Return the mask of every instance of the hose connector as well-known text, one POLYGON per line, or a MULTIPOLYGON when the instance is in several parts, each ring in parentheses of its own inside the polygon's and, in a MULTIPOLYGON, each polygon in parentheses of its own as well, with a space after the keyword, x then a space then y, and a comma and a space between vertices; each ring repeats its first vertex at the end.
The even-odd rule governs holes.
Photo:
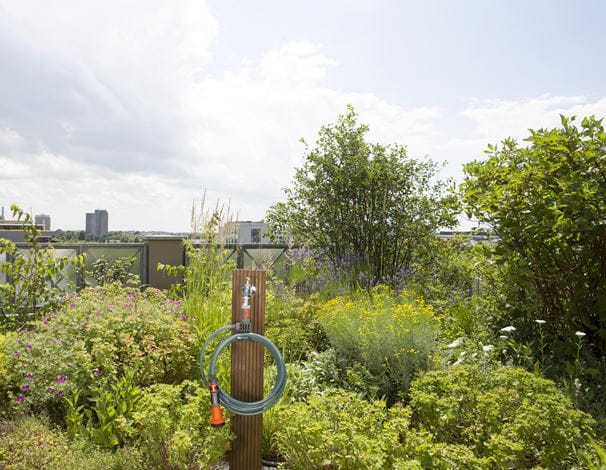
POLYGON ((219 427, 224 425, 225 421, 222 412, 222 410, 219 399, 219 393, 220 391, 217 383, 211 383, 209 386, 210 391, 211 405, 211 410, 210 425, 213 427, 219 427))

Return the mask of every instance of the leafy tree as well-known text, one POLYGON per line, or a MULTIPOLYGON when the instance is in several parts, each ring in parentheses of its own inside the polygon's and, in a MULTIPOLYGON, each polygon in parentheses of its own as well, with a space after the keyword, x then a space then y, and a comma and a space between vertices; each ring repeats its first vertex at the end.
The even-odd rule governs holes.
POLYGON ((40 314, 48 313, 57 307, 65 290, 58 284, 63 278, 64 270, 70 266, 77 270, 83 265, 83 256, 68 257, 55 257, 53 247, 43 245, 38 238, 41 233, 29 214, 13 204, 11 208, 14 217, 24 222, 25 240, 28 246, 25 252, 19 250, 13 242, 0 238, 0 254, 5 254, 5 261, 0 262, 0 271, 6 274, 6 282, 0 284, 0 325, 13 327, 21 325, 40 314))
POLYGON ((402 269, 410 268, 439 227, 453 226, 452 197, 443 196, 444 182, 434 182, 438 166, 429 160, 418 161, 408 157, 406 147, 398 144, 386 146, 367 142, 368 125, 358 124, 358 117, 352 106, 348 106, 347 113, 338 117, 337 123, 322 127, 315 148, 307 145, 304 165, 296 170, 291 188, 285 189, 286 200, 271 207, 266 217, 273 237, 284 236, 295 243, 319 250, 336 266, 341 266, 347 259, 366 267, 372 279, 389 281, 402 269))
POLYGON ((606 136, 602 122, 593 116, 583 119, 580 126, 575 126, 575 117, 568 118, 561 116, 561 128, 530 130, 527 147, 522 147, 512 139, 505 139, 500 146, 488 146, 488 160, 475 161, 465 166, 466 178, 461 187, 461 194, 468 214, 491 226, 500 238, 496 253, 509 262, 510 283, 516 287, 518 297, 526 300, 523 306, 536 318, 546 319, 551 328, 584 329, 602 338, 602 346, 606 345, 606 136))

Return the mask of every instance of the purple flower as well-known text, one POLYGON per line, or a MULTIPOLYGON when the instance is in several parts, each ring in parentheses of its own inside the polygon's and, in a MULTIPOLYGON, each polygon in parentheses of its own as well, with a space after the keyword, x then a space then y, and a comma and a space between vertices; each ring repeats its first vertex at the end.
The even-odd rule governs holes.
POLYGON ((26 380, 31 381, 32 381, 34 377, 32 376, 34 375, 30 374, 26 376, 26 380))
POLYGON ((25 397, 24 395, 20 395, 16 397, 16 401, 19 403, 23 403, 24 399, 25 401, 25 397))
POLYGON ((72 303, 70 304, 70 308, 73 308, 71 309, 75 308, 75 304, 73 303, 72 303))
POLYGON ((93 370, 93 374, 98 376, 101 375, 102 375, 102 371, 100 369, 96 368, 93 370))
POLYGON ((67 377, 65 376, 59 376, 55 381, 55 383, 63 383, 63 382, 67 381, 67 377))
POLYGON ((184 314, 186 313, 181 313, 180 312, 179 317, 183 319, 188 319, 188 315, 184 314))
POLYGON ((61 390, 59 391, 54 395, 57 397, 62 397, 64 395, 64 391, 61 390))
POLYGON ((27 350, 31 350, 32 348, 33 347, 29 344, 28 344, 23 347, 27 350))
POLYGON ((30 386, 28 385, 23 385, 21 388, 22 392, 23 390, 24 392, 29 390, 30 388, 30 386))
POLYGON ((47 393, 52 393, 54 392, 54 388, 50 387, 48 388, 47 389, 47 393))
POLYGON ((12 354, 17 357, 20 356, 21 353, 18 351, 16 351, 12 354))

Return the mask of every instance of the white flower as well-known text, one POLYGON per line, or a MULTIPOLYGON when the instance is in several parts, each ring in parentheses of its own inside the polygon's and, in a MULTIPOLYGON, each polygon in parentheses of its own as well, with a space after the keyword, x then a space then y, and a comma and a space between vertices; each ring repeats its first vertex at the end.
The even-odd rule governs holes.
POLYGON ((535 319, 535 322, 541 325, 546 323, 546 321, 541 319, 537 319, 536 321, 535 319))
POLYGON ((580 331, 576 331, 578 332, 575 332, 575 335, 580 338, 586 336, 586 333, 580 331))
POLYGON ((493 350, 494 348, 494 346, 492 345, 484 345, 482 348, 483 351, 485 352, 489 352, 493 350))
POLYGON ((517 329, 513 326, 508 326, 503 328, 499 331, 510 333, 516 330, 517 329))
POLYGON ((456 340, 451 343, 447 345, 447 348, 457 348, 461 346, 463 341, 463 339, 461 338, 457 338, 456 340))
POLYGON ((466 351, 462 351, 460 354, 461 357, 465 356, 467 353, 466 351))
POLYGON ((501 335, 500 334, 499 339, 503 340, 507 340, 508 338, 509 337, 505 335, 501 335))

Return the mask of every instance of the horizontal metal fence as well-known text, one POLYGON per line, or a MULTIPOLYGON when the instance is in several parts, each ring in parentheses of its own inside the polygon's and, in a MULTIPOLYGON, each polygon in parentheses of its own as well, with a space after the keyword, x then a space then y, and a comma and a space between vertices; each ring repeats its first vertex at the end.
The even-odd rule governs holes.
MULTIPOLYGON (((110 261, 114 261, 119 258, 135 258, 129 272, 140 277, 141 281, 145 284, 148 278, 147 253, 147 247, 145 243, 130 243, 110 244, 98 243, 76 244, 62 244, 51 244, 55 257, 70 257, 84 255, 84 265, 83 270, 77 270, 72 266, 68 266, 62 273, 56 285, 63 288, 74 286, 78 289, 88 286, 93 286, 97 284, 90 275, 94 262, 102 257, 110 261)), ((16 243, 17 249, 27 257, 28 251, 28 243, 16 243)), ((6 282, 6 279, 0 278, 0 282, 6 282)))
MULTIPOLYGON (((95 286, 96 282, 90 273, 96 260, 103 258, 113 262, 119 258, 134 258, 134 262, 131 267, 130 272, 140 277, 142 284, 149 284, 150 270, 157 269, 156 265, 149 266, 149 254, 150 246, 146 243, 119 243, 114 244, 98 243, 69 244, 64 243, 50 244, 56 257, 70 257, 84 255, 84 266, 82 270, 76 270, 71 266, 67 266, 55 285, 65 288, 73 287, 80 289, 86 286, 95 286)), ((286 245, 266 244, 227 244, 216 248, 230 250, 227 261, 234 261, 237 268, 276 270, 286 268, 287 260, 285 253, 290 247, 286 245)), ((16 243, 18 250, 27 256, 29 246, 25 243, 16 243)), ((182 258, 184 266, 188 263, 185 245, 181 248, 183 254, 182 258)), ((0 271, 0 283, 7 282, 6 275, 0 271)), ((6 254, 0 254, 0 262, 6 261, 6 254)), ((176 238, 174 242, 181 245, 184 241, 176 238)), ((195 242, 194 246, 202 246, 195 242)))

